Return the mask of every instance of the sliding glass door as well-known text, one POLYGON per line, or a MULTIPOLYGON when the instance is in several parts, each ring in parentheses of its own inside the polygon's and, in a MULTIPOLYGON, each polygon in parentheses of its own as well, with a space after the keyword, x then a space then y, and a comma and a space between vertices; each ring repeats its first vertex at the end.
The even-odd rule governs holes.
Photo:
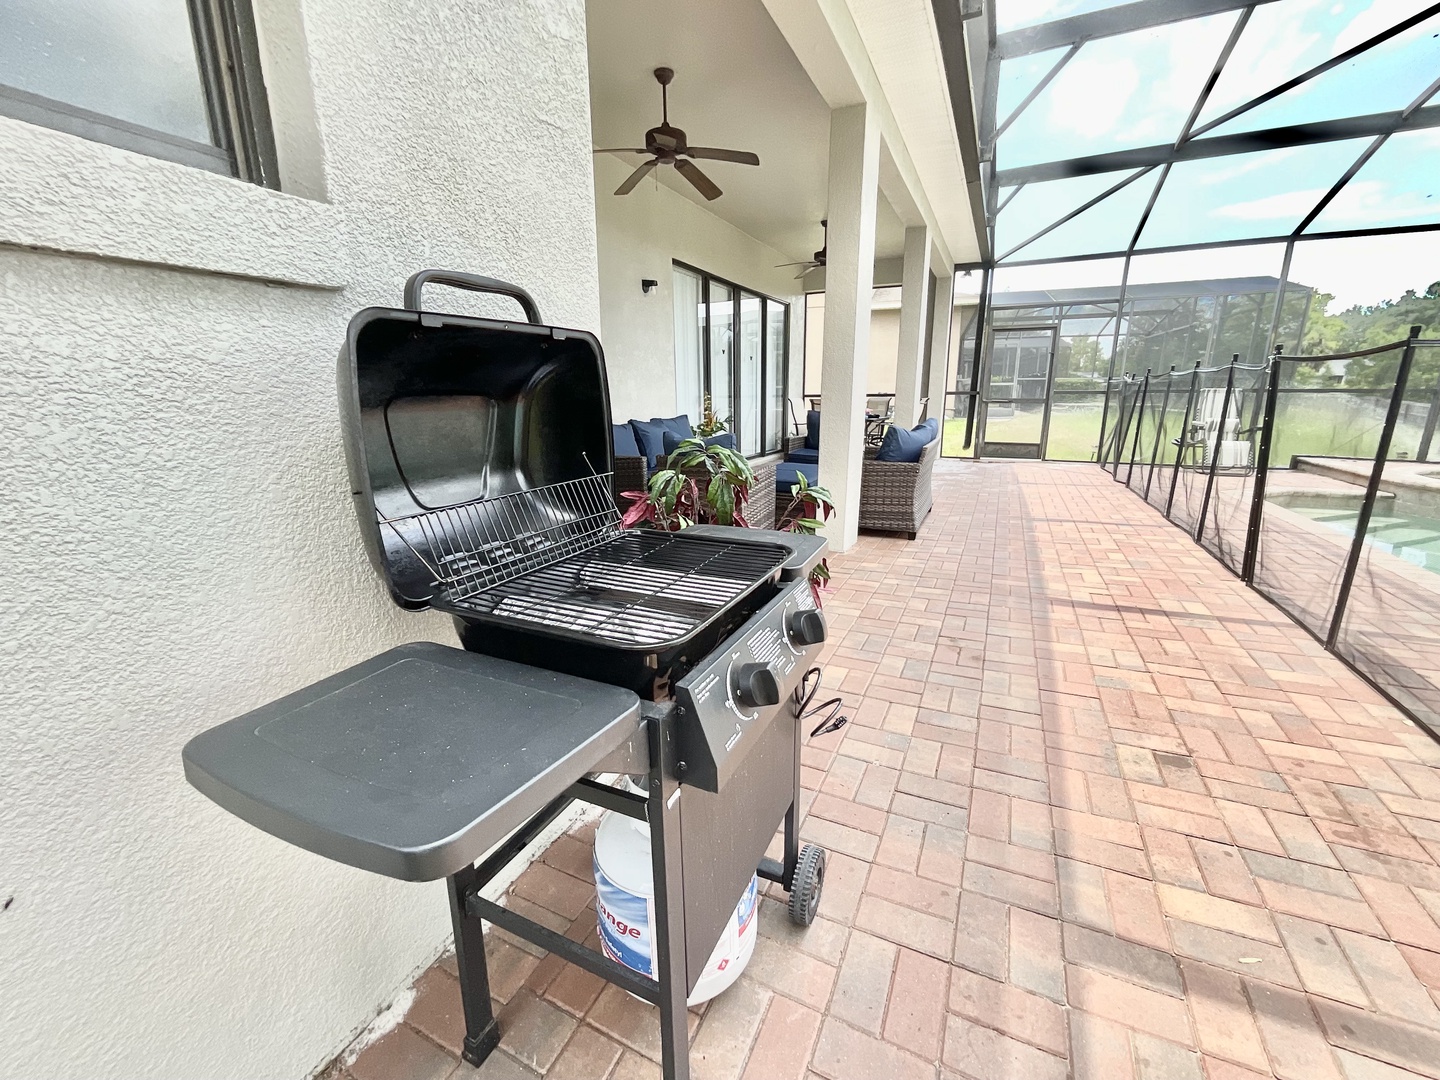
POLYGON ((742 291, 740 305, 740 358, 738 389, 739 409, 736 428, 742 453, 755 457, 761 453, 763 425, 761 412, 763 400, 763 375, 762 302, 761 297, 742 291))
POLYGON ((766 302, 766 323, 765 364, 764 372, 765 393, 764 452, 768 453, 780 450, 785 435, 786 389, 786 374, 788 366, 788 306, 776 302, 766 302))
POLYGON ((733 353, 733 344, 736 337, 734 292, 729 286, 710 279, 706 283, 708 291, 707 317, 708 337, 708 359, 705 388, 710 397, 714 413, 734 431, 735 371, 733 353))
POLYGON ((789 343, 789 305, 682 265, 674 265, 674 311, 677 408, 698 423, 703 411, 703 396, 708 393, 714 413, 736 437, 739 449, 750 458, 779 450, 784 440, 789 343))

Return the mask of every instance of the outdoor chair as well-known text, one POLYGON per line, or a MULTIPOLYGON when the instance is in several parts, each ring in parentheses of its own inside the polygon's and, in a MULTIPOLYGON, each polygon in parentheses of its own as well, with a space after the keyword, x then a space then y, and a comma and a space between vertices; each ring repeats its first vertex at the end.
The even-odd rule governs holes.
POLYGON ((1237 413, 1237 404, 1232 395, 1230 410, 1222 425, 1221 414, 1225 406, 1226 391, 1220 388, 1207 388, 1200 391, 1197 397, 1194 415, 1182 436, 1175 441, 1181 452, 1182 460, 1186 450, 1198 451, 1198 458, 1193 464, 1207 469, 1211 467, 1228 471, 1248 471, 1254 467, 1253 445, 1249 439, 1241 437, 1251 433, 1240 429, 1241 421, 1237 413))
POLYGON ((932 507, 932 477, 935 461, 939 454, 940 440, 938 436, 925 445, 917 462, 876 461, 880 447, 865 447, 862 469, 859 511, 859 527, 863 529, 905 533, 908 539, 913 540, 932 507))

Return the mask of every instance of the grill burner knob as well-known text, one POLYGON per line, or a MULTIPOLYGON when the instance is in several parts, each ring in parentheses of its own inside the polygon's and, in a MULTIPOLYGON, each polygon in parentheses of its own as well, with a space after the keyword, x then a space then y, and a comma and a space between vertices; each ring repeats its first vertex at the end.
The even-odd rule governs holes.
POLYGON ((826 628, 823 616, 818 610, 799 610, 790 614, 787 628, 791 644, 808 646, 822 643, 826 637, 826 628))
POLYGON ((778 704, 780 697, 780 689, 778 681, 767 664, 757 663, 748 663, 740 666, 735 674, 734 697, 739 704, 747 708, 754 708, 778 704))

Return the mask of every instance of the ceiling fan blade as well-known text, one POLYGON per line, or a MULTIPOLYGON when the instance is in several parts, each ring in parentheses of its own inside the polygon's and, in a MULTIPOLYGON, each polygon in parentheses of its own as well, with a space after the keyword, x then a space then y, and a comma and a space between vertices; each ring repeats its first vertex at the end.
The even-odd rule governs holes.
POLYGON ((625 153, 631 153, 646 154, 651 151, 641 148, 597 148, 591 151, 596 154, 603 153, 614 153, 618 154, 625 153))
POLYGON ((654 158, 641 164, 615 191, 614 195, 624 195, 632 191, 645 176, 656 167, 658 161, 654 158))
POLYGON ((708 200, 712 201, 723 194, 722 190, 716 185, 691 161, 684 159, 678 159, 675 164, 676 170, 682 175, 708 200))
POLYGON ((812 267, 818 265, 812 260, 802 260, 778 264, 777 263, 775 268, 781 268, 793 266, 799 266, 812 267))
POLYGON ((756 166, 760 165, 759 156, 752 152, 716 148, 690 147, 684 152, 692 158, 725 161, 740 164, 756 166))
POLYGON ((800 280, 804 278, 813 270, 819 268, 818 264, 810 264, 795 275, 795 280, 800 280))

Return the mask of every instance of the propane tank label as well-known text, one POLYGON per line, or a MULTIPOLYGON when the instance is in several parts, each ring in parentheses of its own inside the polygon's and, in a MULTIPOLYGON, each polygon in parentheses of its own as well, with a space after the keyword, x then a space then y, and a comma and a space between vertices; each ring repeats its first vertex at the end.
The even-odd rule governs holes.
POLYGON ((597 891, 596 904, 598 929, 604 953, 611 959, 647 976, 654 978, 651 928, 654 916, 654 901, 629 892, 621 888, 605 875, 596 858, 594 868, 597 891))
POLYGON ((758 891, 758 884, 757 877, 753 876, 738 905, 735 914, 735 921, 737 925, 737 938, 743 938, 756 914, 758 891))

